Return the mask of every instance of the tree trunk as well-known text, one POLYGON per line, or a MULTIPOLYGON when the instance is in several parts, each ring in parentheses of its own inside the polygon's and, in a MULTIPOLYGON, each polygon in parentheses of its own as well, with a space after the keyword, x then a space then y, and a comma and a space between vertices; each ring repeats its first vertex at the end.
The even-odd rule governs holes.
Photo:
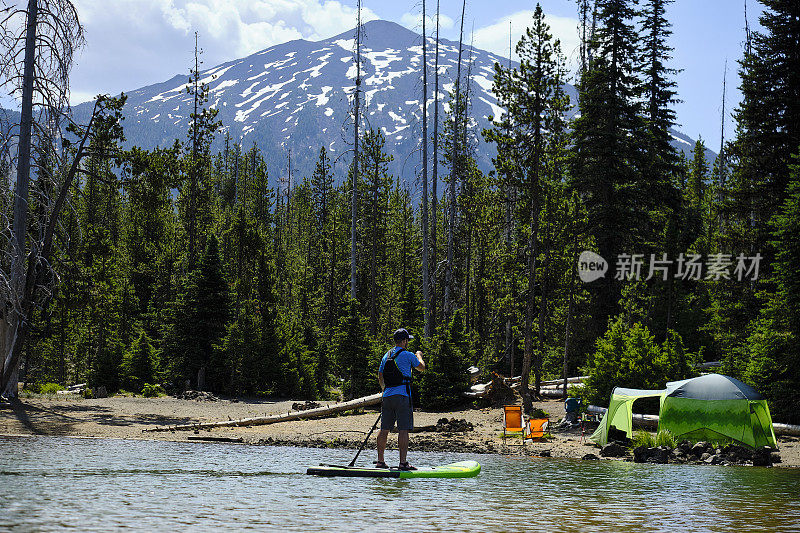
MULTIPOLYGON (((54 235, 59 215, 62 210, 71 186, 76 175, 86 142, 90 134, 98 107, 96 102, 90 120, 72 163, 64 178, 61 190, 52 209, 39 255, 30 254, 20 293, 17 298, 18 310, 12 310, 13 327, 9 327, 9 322, 0 321, 5 331, 4 342, 4 351, 7 355, 2 373, 0 373, 0 395, 8 397, 16 397, 18 392, 18 371, 21 352, 27 336, 33 309, 33 301, 36 284, 45 269, 37 268, 41 262, 49 263, 51 254, 54 235)), ((31 0, 31 4, 35 4, 35 0, 31 0)))
POLYGON ((378 198, 379 200, 380 175, 379 160, 375 160, 375 171, 373 185, 372 212, 372 217, 373 225, 372 230, 370 262, 370 331, 371 335, 375 336, 377 332, 376 276, 377 262, 378 230, 378 198))
POLYGON ((551 244, 550 239, 550 228, 546 218, 549 214, 549 197, 547 193, 545 195, 545 238, 544 242, 545 250, 545 255, 542 276, 542 293, 540 298, 539 327, 537 347, 537 351, 534 368, 535 384, 534 388, 538 397, 539 394, 541 381, 541 377, 544 349, 545 323, 545 318, 547 311, 547 303, 548 281, 547 274, 551 252, 550 248, 551 244))
POLYGON ((190 170, 189 181, 189 213, 188 220, 189 254, 189 268, 191 271, 194 267, 197 253, 197 200, 198 174, 197 162, 198 148, 197 144, 198 120, 199 60, 198 55, 197 32, 195 32, 195 69, 193 74, 194 82, 193 96, 194 110, 192 129, 192 156, 189 169, 190 170))
POLYGON ((435 61, 434 86, 434 111, 433 152, 432 195, 431 240, 431 261, 433 272, 430 278, 430 335, 435 335, 437 328, 437 303, 436 292, 437 250, 438 193, 438 147, 439 143, 438 134, 439 90, 439 71, 438 67, 439 61, 439 0, 437 0, 435 61))
POLYGON ((577 205, 575 205, 573 213, 573 242, 571 258, 572 263, 568 293, 568 310, 565 331, 565 338, 563 364, 563 400, 567 399, 568 368, 570 341, 571 327, 573 315, 573 307, 575 284, 575 280, 577 268, 577 234, 576 219, 578 215, 577 210, 577 205))
POLYGON ((20 130, 19 135, 17 173, 15 186, 11 250, 11 277, 10 281, 11 299, 10 305, 5 306, 0 332, 4 338, 3 354, 4 362, 1 374, 4 385, 0 390, 0 396, 17 397, 18 369, 18 361, 14 360, 14 347, 19 330, 26 319, 20 304, 24 298, 26 280, 25 271, 27 222, 29 189, 31 144, 32 144, 34 71, 36 46, 36 33, 38 18, 38 0, 29 0, 27 14, 24 67, 23 75, 20 130))
POLYGON ((422 60, 423 72, 422 125, 422 149, 423 177, 422 184, 423 188, 422 197, 422 231, 423 239, 422 272, 424 315, 424 337, 428 338, 431 334, 430 307, 429 280, 429 266, 428 261, 429 253, 428 230, 428 141, 427 118, 427 46, 426 23, 426 1, 422 1, 422 60))
POLYGON ((457 77, 455 83, 455 97, 452 153, 453 161, 449 185, 448 206, 448 227, 447 260, 445 274, 445 293, 444 297, 445 317, 449 318, 452 314, 453 308, 452 302, 454 235, 456 200, 455 189, 457 180, 460 173, 460 164, 459 139, 460 133, 459 122, 461 110, 460 101, 460 85, 461 63, 463 40, 463 28, 466 0, 463 0, 461 22, 457 68, 457 77))
POLYGON ((528 264, 528 280, 526 314, 524 333, 524 356, 522 368, 522 380, 520 390, 523 401, 523 407, 526 413, 532 411, 532 402, 528 385, 533 356, 533 342, 532 333, 534 309, 534 294, 536 278, 537 240, 539 214, 536 205, 536 201, 533 197, 531 208, 531 229, 528 247, 529 251, 528 264))
POLYGON ((356 68, 354 115, 354 148, 351 213, 351 271, 350 288, 351 298, 356 299, 357 274, 356 263, 357 221, 359 161, 359 103, 360 97, 359 93, 361 80, 360 75, 361 13, 361 1, 358 0, 357 11, 358 20, 356 32, 356 68))
POLYGON ((484 320, 485 310, 484 306, 485 302, 485 291, 484 280, 486 279, 485 270, 485 240, 482 234, 479 234, 478 241, 478 280, 476 311, 476 321, 478 334, 481 346, 485 345, 486 339, 485 321, 484 320))
POLYGON ((471 332, 472 316, 470 292, 471 292, 471 278, 472 274, 471 270, 472 234, 472 210, 470 209, 467 214, 466 229, 467 227, 466 258, 465 257, 466 262, 464 271, 465 275, 465 332, 471 332))
POLYGON ((335 287, 337 275, 336 274, 338 239, 336 224, 337 214, 332 208, 332 215, 331 219, 332 226, 331 233, 332 237, 331 260, 329 271, 329 327, 333 327, 335 320, 334 312, 335 304, 335 287))

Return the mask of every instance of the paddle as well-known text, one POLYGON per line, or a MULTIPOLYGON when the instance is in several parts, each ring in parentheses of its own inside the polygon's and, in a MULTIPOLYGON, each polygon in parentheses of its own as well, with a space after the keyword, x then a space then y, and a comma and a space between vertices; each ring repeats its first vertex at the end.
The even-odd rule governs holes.
POLYGON ((355 456, 348 466, 353 467, 359 455, 364 448, 369 438, 376 428, 378 423, 381 418, 381 413, 376 420, 361 446, 357 452, 355 456))

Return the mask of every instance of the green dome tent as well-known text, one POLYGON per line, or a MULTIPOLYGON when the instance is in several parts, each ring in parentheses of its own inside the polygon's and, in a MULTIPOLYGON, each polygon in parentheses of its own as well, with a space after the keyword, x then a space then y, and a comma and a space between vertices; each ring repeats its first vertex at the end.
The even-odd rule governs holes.
POLYGON ((736 379, 719 374, 710 374, 682 381, 668 383, 665 393, 661 398, 659 430, 669 430, 677 439, 724 441, 734 441, 755 448, 766 446, 777 448, 771 417, 767 403, 763 396, 753 388, 736 379))
POLYGON ((632 437, 632 406, 637 399, 649 397, 660 397, 659 431, 668 429, 678 440, 707 441, 734 441, 755 448, 763 446, 777 447, 771 416, 765 399, 756 390, 736 379, 719 374, 709 374, 700 377, 668 383, 665 390, 645 390, 616 387, 612 392, 609 407, 596 430, 589 438, 597 444, 604 445, 608 443, 608 431, 612 427, 625 432, 628 437, 632 437))

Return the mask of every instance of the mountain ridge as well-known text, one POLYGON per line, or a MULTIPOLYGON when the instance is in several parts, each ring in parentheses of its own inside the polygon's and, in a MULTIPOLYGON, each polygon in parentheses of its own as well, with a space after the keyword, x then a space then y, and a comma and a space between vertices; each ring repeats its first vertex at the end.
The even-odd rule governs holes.
MULTIPOLYGON (((288 156, 291 149, 293 181, 311 174, 321 145, 330 151, 338 180, 345 174, 351 158, 342 156, 350 150, 352 131, 350 98, 354 89, 354 28, 331 37, 317 41, 298 39, 274 45, 244 57, 222 63, 201 72, 201 78, 209 87, 209 105, 218 109, 223 128, 215 141, 214 149, 220 149, 226 132, 246 150, 254 143, 261 149, 273 182, 288 172, 288 156)), ((395 156, 388 171, 409 183, 416 182, 420 157, 415 155, 421 134, 421 35, 392 21, 376 20, 362 25, 362 80, 363 128, 381 129, 386 138, 385 152, 395 156)), ((186 139, 192 98, 185 90, 189 75, 178 74, 167 80, 127 92, 128 101, 124 109, 126 146, 136 145, 145 148, 171 145, 175 139, 186 139)), ((508 63, 508 59, 464 44, 462 74, 470 70, 471 111, 474 121, 476 159, 481 170, 489 171, 495 149, 483 141, 480 131, 489 125, 488 117, 501 111, 491 90, 495 62, 508 63)), ((440 39, 440 120, 444 119, 448 91, 453 89, 458 53, 458 42, 440 39)), ((428 117, 433 117, 433 56, 435 40, 428 37, 429 92, 428 117)), ((675 146, 685 151, 691 150, 694 142, 686 136, 674 131, 675 146)), ((89 101, 74 107, 76 119, 86 121, 92 105, 89 101)), ((574 102, 577 94, 574 86, 565 85, 574 102)))

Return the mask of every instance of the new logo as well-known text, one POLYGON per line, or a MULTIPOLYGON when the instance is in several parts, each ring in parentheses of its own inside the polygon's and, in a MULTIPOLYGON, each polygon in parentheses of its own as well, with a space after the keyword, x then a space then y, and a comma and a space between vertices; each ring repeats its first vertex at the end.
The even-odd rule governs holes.
POLYGON ((603 257, 592 251, 584 251, 579 255, 578 268, 578 273, 581 280, 587 283, 594 281, 605 276, 605 274, 608 270, 608 263, 603 257))

